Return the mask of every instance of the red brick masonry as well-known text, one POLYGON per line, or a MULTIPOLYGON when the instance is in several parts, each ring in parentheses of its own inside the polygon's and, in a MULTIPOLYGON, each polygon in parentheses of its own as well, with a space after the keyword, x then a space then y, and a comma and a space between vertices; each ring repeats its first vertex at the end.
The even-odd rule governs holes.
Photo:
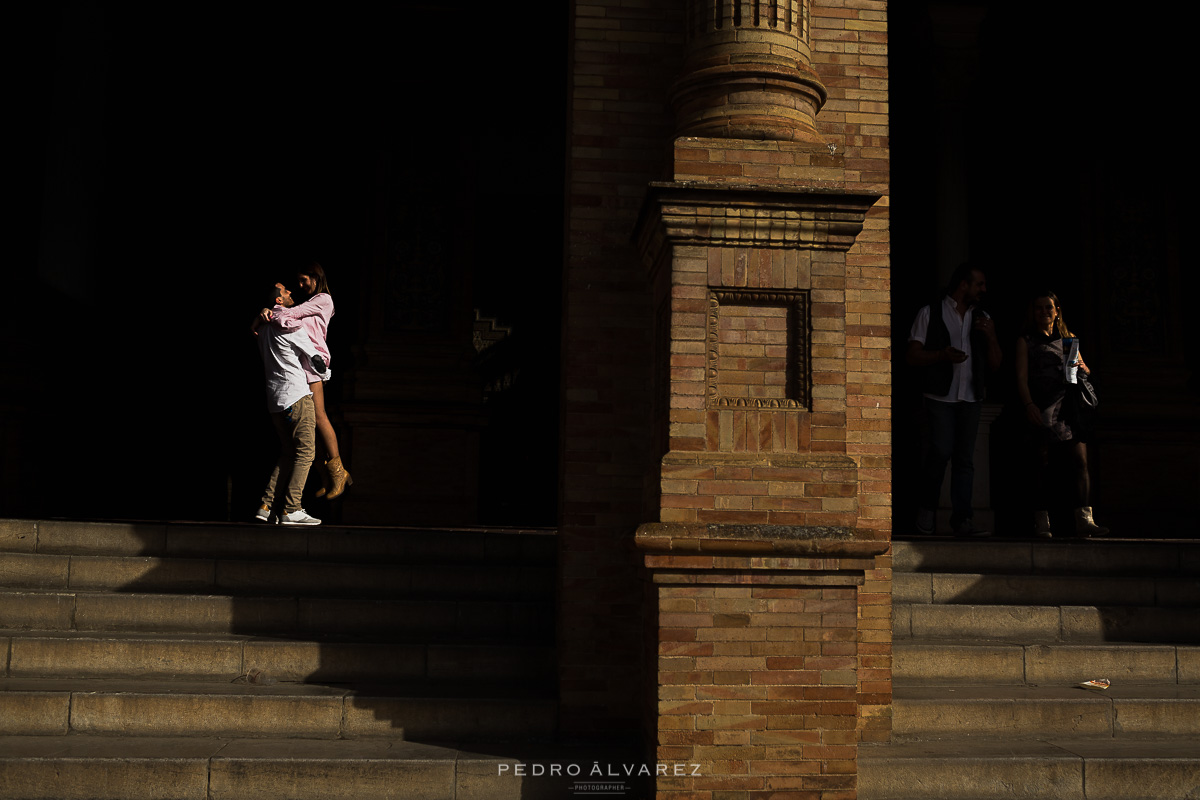
POLYGON ((661 783, 662 796, 700 800, 853 798, 855 742, 886 740, 890 727, 890 526, 891 501, 887 9, 886 0, 590 0, 573 4, 571 114, 564 382, 560 640, 564 731, 622 727, 635 706, 636 674, 650 670, 657 692, 647 722, 655 748, 681 748, 707 761, 703 783, 661 783), (628 543, 630 532, 648 519, 711 532, 738 525, 746 536, 639 535, 653 591, 639 598, 628 543), (741 546, 806 529, 810 539, 841 543, 828 552, 744 551, 741 546), (626 633, 640 621, 650 631, 648 652, 626 633), (801 679, 768 689, 777 670, 801 679), (721 550, 701 550, 698 543, 718 540, 721 550))

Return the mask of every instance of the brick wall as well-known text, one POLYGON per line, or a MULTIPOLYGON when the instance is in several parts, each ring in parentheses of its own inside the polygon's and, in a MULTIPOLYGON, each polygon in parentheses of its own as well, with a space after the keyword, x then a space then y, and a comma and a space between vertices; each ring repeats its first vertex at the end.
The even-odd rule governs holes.
MULTIPOLYGON (((830 95, 818 119, 820 130, 844 157, 845 183, 884 194, 868 214, 862 232, 845 257, 846 453, 858 462, 858 528, 889 539, 891 531, 891 448, 890 299, 888 86, 886 0, 819 0, 812 9, 812 61, 830 95)), ((891 727, 891 554, 879 557, 859 590, 858 613, 859 659, 859 728, 862 741, 887 740, 891 727)))
POLYGON ((700 778, 677 778, 659 783, 659 792, 668 797, 675 790, 705 797, 718 791, 775 792, 777 796, 847 796, 855 787, 855 587, 760 586, 659 586, 661 619, 659 712, 660 716, 658 761, 703 764, 700 778))
MULTIPOLYGON (((630 691, 641 654, 631 637, 643 598, 635 582, 629 539, 637 522, 847 526, 870 540, 890 536, 890 401, 886 3, 881 0, 813 0, 808 16, 812 66, 829 95, 815 121, 819 140, 779 141, 673 136, 668 92, 683 63, 683 0, 597 0, 575 4, 565 328, 565 378, 562 531, 562 637, 564 721, 569 729, 595 727, 598 719, 619 723, 636 713, 636 694, 630 691), (647 275, 629 238, 652 180, 745 189, 738 216, 702 220, 707 242, 671 244, 669 297, 656 307, 647 275), (853 235, 824 217, 800 220, 783 209, 756 207, 753 195, 761 189, 785 193, 798 187, 818 193, 882 194, 853 235), (793 325, 803 312, 809 344, 799 369, 778 369, 779 321, 793 325), (817 246, 800 248, 753 240, 760 226, 766 235, 806 237, 817 246), (659 331, 670 336, 660 375, 655 375, 655 314, 661 307, 659 331), (753 340, 764 348, 760 354, 742 348, 753 340)), ((890 727, 890 563, 885 556, 861 562, 865 581, 840 590, 857 595, 849 649, 856 678, 854 724, 863 740, 886 738, 890 727)), ((653 603, 733 602, 714 589, 687 596, 658 589, 653 603)), ((717 697, 697 697, 662 698, 700 704, 688 718, 697 742, 706 738, 700 721, 717 697)), ((739 645, 714 641, 698 650, 731 657, 739 645)), ((790 600, 822 603, 807 588, 790 600)), ((687 695, 689 685, 681 682, 665 692, 687 695)), ((760 607, 765 595, 738 596, 760 607)), ((846 790, 832 781, 825 798, 846 790)))
POLYGON ((638 561, 630 543, 635 527, 646 520, 646 465, 654 460, 650 388, 653 345, 653 312, 645 271, 630 238, 648 183, 663 176, 672 123, 665 95, 680 61, 682 9, 672 0, 600 0, 574 3, 572 28, 566 273, 564 283, 562 478, 560 514, 560 664, 563 725, 566 731, 636 730, 640 716, 641 614, 642 599, 638 561))
POLYGON ((647 630, 657 669, 646 730, 657 762, 696 764, 696 773, 657 782, 658 798, 854 798, 862 671, 858 626, 859 592, 884 543, 820 535, 811 537, 794 528, 785 533, 766 526, 725 526, 646 524, 636 534, 652 578, 646 601, 654 617, 647 630))

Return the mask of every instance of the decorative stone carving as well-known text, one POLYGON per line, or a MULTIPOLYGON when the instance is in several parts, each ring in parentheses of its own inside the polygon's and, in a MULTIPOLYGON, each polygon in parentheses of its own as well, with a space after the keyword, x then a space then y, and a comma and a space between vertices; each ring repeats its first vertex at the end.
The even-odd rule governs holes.
POLYGON ((707 353, 707 407, 715 408, 810 409, 812 376, 809 357, 810 323, 808 291, 774 291, 710 290, 707 353), (753 308, 754 314, 746 318, 750 330, 728 330, 731 326, 722 322, 722 304, 753 308))
POLYGON ((645 213, 658 213, 660 225, 647 225, 648 218, 639 222, 642 250, 653 270, 660 266, 658 255, 663 244, 693 245, 751 246, 761 248, 797 248, 823 250, 849 250, 862 228, 867 211, 878 198, 876 194, 814 189, 743 189, 712 185, 677 183, 652 183, 645 213))

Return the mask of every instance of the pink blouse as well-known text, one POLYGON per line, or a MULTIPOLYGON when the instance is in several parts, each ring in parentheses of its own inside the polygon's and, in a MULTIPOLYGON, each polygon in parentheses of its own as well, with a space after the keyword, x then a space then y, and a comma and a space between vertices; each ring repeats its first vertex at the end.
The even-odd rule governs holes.
MULTIPOLYGON (((289 308, 274 308, 272 321, 281 329, 289 332, 303 329, 328 365, 330 361, 330 354, 326 340, 328 325, 334 313, 334 306, 331 296, 326 293, 318 293, 306 301, 289 308)), ((322 380, 326 377, 315 373, 305 359, 304 369, 310 383, 322 380)))

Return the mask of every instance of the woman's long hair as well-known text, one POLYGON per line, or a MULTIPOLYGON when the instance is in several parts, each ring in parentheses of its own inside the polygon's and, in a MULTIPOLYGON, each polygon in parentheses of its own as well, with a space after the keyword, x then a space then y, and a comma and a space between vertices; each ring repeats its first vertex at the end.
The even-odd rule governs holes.
POLYGON ((331 294, 329 288, 325 272, 322 266, 314 260, 309 266, 298 271, 298 275, 306 275, 314 279, 316 284, 314 295, 321 293, 331 294))
POLYGON ((1049 299, 1054 303, 1055 311, 1054 327, 1061 339, 1075 336, 1068 329, 1064 322, 1059 299, 1052 291, 1045 291, 1036 294, 1031 297, 1027 305, 1025 322, 1026 330, 1030 333, 1040 332, 1040 328, 1034 320, 1034 306, 1036 301, 1044 297, 1049 299))

